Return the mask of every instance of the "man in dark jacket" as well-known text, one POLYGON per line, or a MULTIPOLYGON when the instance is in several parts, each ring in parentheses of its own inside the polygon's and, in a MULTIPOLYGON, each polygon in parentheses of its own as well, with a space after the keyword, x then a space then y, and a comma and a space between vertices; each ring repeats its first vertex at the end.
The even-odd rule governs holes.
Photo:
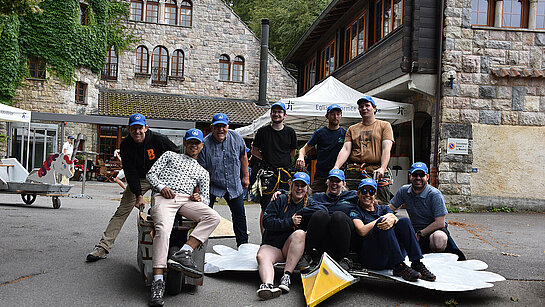
POLYGON ((162 154, 167 151, 177 151, 177 146, 166 137, 160 134, 152 132, 148 127, 145 116, 137 113, 130 116, 127 128, 129 131, 129 136, 125 137, 121 143, 120 147, 124 170, 128 185, 124 192, 117 210, 111 218, 108 225, 105 230, 100 241, 95 247, 93 251, 87 255, 87 261, 92 262, 105 258, 111 248, 125 221, 132 211, 133 207, 142 208, 145 206, 143 195, 152 188, 145 176, 151 167, 162 154))

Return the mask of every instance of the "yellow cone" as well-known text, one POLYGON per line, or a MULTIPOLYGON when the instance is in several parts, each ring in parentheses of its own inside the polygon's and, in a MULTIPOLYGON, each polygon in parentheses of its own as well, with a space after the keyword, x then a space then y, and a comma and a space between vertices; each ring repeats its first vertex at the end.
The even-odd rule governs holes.
POLYGON ((307 306, 313 307, 343 289, 360 280, 355 278, 343 269, 326 253, 324 253, 318 268, 307 274, 303 274, 301 275, 307 306))

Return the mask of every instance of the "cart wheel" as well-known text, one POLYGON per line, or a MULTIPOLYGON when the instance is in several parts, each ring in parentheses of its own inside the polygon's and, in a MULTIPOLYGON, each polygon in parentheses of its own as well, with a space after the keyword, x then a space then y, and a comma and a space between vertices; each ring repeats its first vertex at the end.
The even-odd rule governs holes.
POLYGON ((180 293, 181 292, 185 282, 185 277, 183 273, 179 271, 171 269, 170 269, 167 274, 166 281, 166 292, 170 295, 176 295, 180 293))
POLYGON ((21 197, 24 203, 28 205, 30 205, 34 202, 36 198, 36 194, 21 194, 21 197))
POLYGON ((53 207, 55 209, 59 209, 61 206, 61 202, 59 198, 60 197, 54 196, 56 197, 52 197, 53 207))

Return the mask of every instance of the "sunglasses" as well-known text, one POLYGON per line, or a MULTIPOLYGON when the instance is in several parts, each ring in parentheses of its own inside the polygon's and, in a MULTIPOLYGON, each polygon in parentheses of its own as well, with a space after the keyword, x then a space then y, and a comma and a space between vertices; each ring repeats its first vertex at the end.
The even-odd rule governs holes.
POLYGON ((412 173, 411 176, 415 177, 419 177, 423 178, 427 175, 425 173, 421 172, 414 172, 416 173, 412 173))
POLYGON ((376 190, 374 189, 369 189, 363 188, 359 190, 362 195, 370 194, 368 195, 372 196, 376 194, 376 190))

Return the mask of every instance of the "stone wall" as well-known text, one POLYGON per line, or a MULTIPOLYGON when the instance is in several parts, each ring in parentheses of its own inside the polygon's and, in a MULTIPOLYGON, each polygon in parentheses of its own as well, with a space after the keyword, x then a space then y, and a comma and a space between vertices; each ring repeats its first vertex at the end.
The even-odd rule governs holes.
MULTIPOLYGON (((444 34, 445 42, 442 77, 447 80, 448 72, 452 71, 456 72, 453 88, 443 85, 440 144, 439 187, 443 192, 448 203, 452 205, 477 206, 496 206, 508 197, 510 206, 523 207, 527 198, 545 200, 545 187, 529 180, 527 189, 510 190, 510 197, 496 187, 507 178, 517 180, 528 174, 528 170, 535 170, 541 174, 545 174, 545 163, 541 163, 544 142, 543 135, 535 132, 536 127, 545 127, 545 77, 498 77, 492 71, 500 68, 533 69, 542 70, 545 50, 545 30, 513 29, 471 26, 471 0, 447 0, 444 34), (446 155, 446 145, 448 137, 455 138, 468 138, 470 147, 468 155, 446 155), (508 147, 510 134, 516 134, 529 146, 516 150, 512 146, 508 147), (486 131, 487 137, 476 138, 476 131, 486 131), (497 202, 483 201, 487 198, 497 202), (519 162, 518 156, 525 156, 519 162)), ((543 200, 541 209, 545 208, 543 200)))

